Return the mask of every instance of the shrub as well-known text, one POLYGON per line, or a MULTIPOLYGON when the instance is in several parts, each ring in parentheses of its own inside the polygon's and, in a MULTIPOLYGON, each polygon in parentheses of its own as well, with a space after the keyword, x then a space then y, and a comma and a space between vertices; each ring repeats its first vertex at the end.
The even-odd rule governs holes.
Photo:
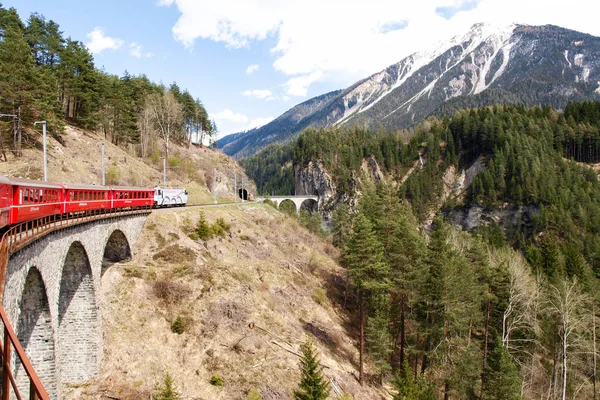
POLYGON ((206 220, 206 218, 204 212, 200 212, 199 214, 199 218, 198 223, 197 223, 195 232, 199 239, 204 240, 209 240, 212 236, 212 231, 206 220))
POLYGON ((162 250, 154 255, 153 258, 154 261, 161 261, 169 264, 191 262, 195 261, 196 257, 196 253, 192 249, 178 245, 179 244, 175 244, 167 247, 162 250))
POLYGON ((187 322, 183 317, 179 316, 177 316, 177 317, 173 322, 171 325, 171 329, 173 333, 181 334, 185 332, 187 328, 187 322))
POLYGON ((181 161, 179 157, 179 155, 174 155, 170 157, 169 157, 167 162, 170 168, 171 167, 177 167, 180 165, 181 161))
POLYGON ((322 288, 316 287, 313 292, 312 297, 315 302, 320 305, 324 304, 327 300, 326 291, 322 288))
POLYGON ((106 172, 106 184, 109 185, 115 185, 119 183, 120 176, 120 172, 117 167, 116 165, 111 165, 106 172))
POLYGON ((247 400, 262 400, 262 397, 260 393, 256 388, 253 388, 249 391, 248 395, 247 400))
POLYGON ((269 199, 266 199, 262 202, 266 204, 267 204, 272 207, 276 209, 277 209, 277 207, 275 203, 274 201, 273 203, 273 201, 269 199))
POLYGON ((178 303, 190 293, 190 289, 186 285, 168 280, 163 278, 158 280, 153 283, 153 294, 158 298, 162 300, 168 304, 173 304, 178 303))
POLYGON ((215 386, 223 386, 224 384, 223 380, 221 377, 214 375, 216 376, 212 376, 210 380, 210 383, 215 386))
POLYGON ((181 400, 181 395, 175 390, 173 380, 168 371, 165 375, 162 385, 156 388, 156 392, 153 398, 157 400, 181 400))
POLYGON ((195 231, 188 235, 192 240, 209 240, 214 237, 225 237, 227 232, 229 232, 232 226, 222 218, 218 218, 212 225, 209 225, 203 212, 200 212, 199 219, 195 231))

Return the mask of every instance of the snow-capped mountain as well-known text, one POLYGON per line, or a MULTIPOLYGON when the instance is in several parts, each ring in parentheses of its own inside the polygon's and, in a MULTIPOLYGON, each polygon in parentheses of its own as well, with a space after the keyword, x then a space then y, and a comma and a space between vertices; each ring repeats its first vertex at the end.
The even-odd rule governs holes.
POLYGON ((390 129, 408 127, 431 115, 450 114, 461 108, 503 103, 532 105, 547 104, 561 108, 569 101, 600 98, 600 38, 554 26, 529 26, 521 25, 493 26, 486 24, 475 24, 463 37, 457 37, 430 50, 413 54, 384 70, 354 84, 347 89, 313 98, 291 109, 271 123, 255 130, 223 138, 219 144, 225 153, 241 158, 251 155, 269 144, 285 140, 309 126, 319 127, 331 125, 365 125, 375 129, 380 126, 390 129))

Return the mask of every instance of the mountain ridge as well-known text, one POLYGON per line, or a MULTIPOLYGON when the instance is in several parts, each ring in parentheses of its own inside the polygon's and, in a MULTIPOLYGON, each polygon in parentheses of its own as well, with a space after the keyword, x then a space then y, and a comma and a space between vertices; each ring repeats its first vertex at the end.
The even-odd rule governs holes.
POLYGON ((513 24, 501 26, 494 26, 480 23, 475 25, 464 35, 439 44, 430 50, 414 53, 381 71, 359 81, 345 89, 328 93, 308 100, 289 110, 274 121, 252 131, 228 136, 218 142, 225 153, 239 159, 253 154, 269 144, 288 140, 307 127, 358 125, 374 129, 382 126, 388 130, 407 128, 431 115, 449 115, 461 108, 482 106, 501 103, 530 105, 547 104, 557 108, 563 108, 568 101, 600 99, 600 38, 552 25, 534 26, 513 24), (320 104, 294 124, 286 125, 284 116, 299 107, 316 101, 320 104))

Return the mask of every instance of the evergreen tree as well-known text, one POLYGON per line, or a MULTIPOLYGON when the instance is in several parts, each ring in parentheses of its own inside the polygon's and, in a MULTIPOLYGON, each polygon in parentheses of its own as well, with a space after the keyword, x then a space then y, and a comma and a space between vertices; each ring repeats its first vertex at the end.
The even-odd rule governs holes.
POLYGON ((364 330, 368 313, 366 306, 370 298, 384 292, 389 286, 389 268, 383 257, 383 247, 377 238, 370 221, 360 213, 355 219, 353 234, 349 238, 343 256, 343 260, 348 270, 352 286, 357 291, 359 300, 360 348, 360 366, 359 379, 362 386, 364 382, 364 330))
POLYGON ((330 392, 330 387, 322 373, 322 368, 319 362, 317 354, 313 344, 309 340, 302 345, 301 372, 301 380, 298 386, 298 389, 294 391, 294 399, 299 400, 326 400, 330 392))
POLYGON ((492 400, 521 400, 521 378, 515 365, 507 349, 497 340, 494 344, 493 349, 489 355, 487 367, 484 371, 485 380, 485 384, 482 398, 492 400))
POLYGON ((166 373, 163 382, 161 386, 157 388, 157 392, 154 397, 157 400, 181 400, 181 394, 175 390, 173 379, 167 371, 166 373))

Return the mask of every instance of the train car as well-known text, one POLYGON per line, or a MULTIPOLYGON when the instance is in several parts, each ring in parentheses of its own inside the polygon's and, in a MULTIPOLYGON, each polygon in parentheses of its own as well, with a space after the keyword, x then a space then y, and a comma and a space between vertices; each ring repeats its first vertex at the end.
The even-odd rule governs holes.
POLYGON ((186 189, 181 189, 165 188, 155 187, 154 190, 154 207, 161 207, 186 206, 188 199, 188 193, 186 189))
POLYGON ((12 201, 12 186, 10 180, 4 176, 0 176, 0 229, 2 229, 9 224, 10 208, 12 201))
POLYGON ((112 199, 112 203, 111 208, 151 208, 154 204, 154 190, 150 188, 132 187, 111 187, 112 199))
POLYGON ((64 184, 64 205, 62 213, 81 213, 96 210, 106 210, 111 208, 110 189, 104 186, 95 185, 64 184))
POLYGON ((61 213, 62 211, 63 191, 64 187, 59 183, 51 183, 26 179, 8 178, 12 187, 12 201, 9 219, 9 225, 15 224, 31 220, 61 213))

